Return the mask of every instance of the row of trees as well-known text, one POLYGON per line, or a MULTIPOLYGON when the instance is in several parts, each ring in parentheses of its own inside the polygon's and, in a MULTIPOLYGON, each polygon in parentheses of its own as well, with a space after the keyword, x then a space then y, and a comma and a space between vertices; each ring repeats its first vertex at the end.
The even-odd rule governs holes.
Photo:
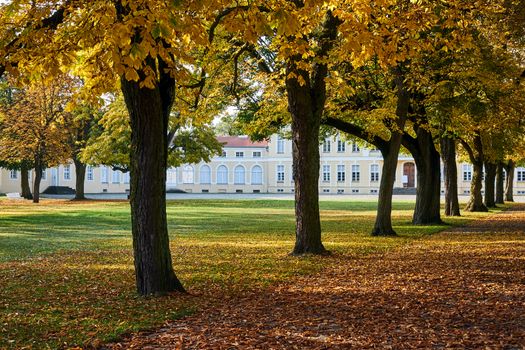
MULTIPOLYGON (((384 159, 377 219, 373 235, 395 235, 391 222, 392 188, 398 155, 402 146, 413 154, 418 168, 418 185, 414 224, 439 223, 439 149, 444 162, 448 181, 456 170, 454 153, 458 143, 474 165, 474 172, 469 210, 483 210, 480 183, 483 163, 487 170, 496 163, 496 170, 513 163, 522 135, 520 113, 523 103, 523 86, 520 82, 523 8, 523 1, 436 1, 382 0, 367 2, 349 0, 309 1, 297 0, 241 1, 211 0, 206 2, 141 0, 137 1, 68 0, 54 1, 11 1, 0 8, 0 76, 7 70, 12 76, 25 77, 36 69, 52 76, 76 73, 84 82, 82 88, 93 96, 120 89, 129 116, 132 230, 138 293, 146 295, 185 289, 174 274, 169 247, 165 204, 165 179, 173 133, 170 125, 192 125, 192 133, 202 130, 217 112, 234 103, 240 109, 238 120, 251 135, 262 137, 289 124, 293 143, 293 167, 296 202, 296 242, 293 253, 297 255, 308 253, 321 254, 326 252, 322 243, 318 199, 320 133, 328 126, 370 142, 381 150, 384 159)), ((447 181, 447 214, 459 214, 454 183, 447 181)), ((127 125, 124 119, 111 121, 116 127, 127 125)))

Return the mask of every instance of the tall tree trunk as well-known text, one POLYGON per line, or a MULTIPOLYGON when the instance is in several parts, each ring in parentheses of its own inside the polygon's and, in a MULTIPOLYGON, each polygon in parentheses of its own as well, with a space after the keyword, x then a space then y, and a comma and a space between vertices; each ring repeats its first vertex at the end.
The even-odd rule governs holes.
POLYGON ((39 203, 40 193, 40 186, 42 177, 43 167, 41 162, 38 158, 35 162, 35 169, 34 167, 35 172, 35 176, 33 186, 33 203, 39 203))
POLYGON ((290 57, 286 65, 286 89, 288 101, 288 109, 292 118, 293 175, 294 175, 296 228, 296 240, 292 255, 309 254, 325 254, 326 250, 321 241, 321 230, 319 208, 319 169, 320 165, 319 144, 319 131, 326 100, 326 84, 325 79, 328 73, 327 64, 322 62, 331 48, 336 37, 338 21, 329 10, 326 16, 319 38, 320 45, 318 53, 319 61, 312 64, 308 71, 304 66, 301 55, 297 55, 290 57))
POLYGON ((407 117, 409 105, 409 95, 404 82, 404 77, 399 66, 395 71, 395 80, 397 91, 397 100, 396 113, 397 117, 396 124, 397 128, 392 133, 389 142, 384 146, 380 148, 383 158, 383 165, 379 191, 377 212, 375 224, 371 234, 374 236, 392 236, 397 235, 392 226, 391 214, 392 208, 392 198, 399 153, 405 124, 407 117))
MULTIPOLYGON (((130 191, 131 215, 135 270, 137 291, 142 295, 158 295, 173 291, 185 291, 182 285, 176 276, 173 269, 169 243, 166 213, 166 190, 167 148, 168 120, 175 93, 175 81, 164 73, 162 65, 159 69, 161 75, 160 82, 152 89, 139 87, 139 83, 121 78, 121 87, 130 116, 130 121, 132 132, 130 163, 131 177, 130 191)), ((154 61, 150 59, 147 64, 154 72, 157 68, 154 61)))
POLYGON ((481 192, 482 188, 482 184, 483 164, 481 161, 473 162, 473 174, 471 182, 470 195, 470 199, 466 206, 465 210, 472 212, 484 212, 488 211, 487 207, 483 204, 483 197, 481 192))
POLYGON ((25 166, 21 166, 21 196, 26 199, 33 199, 33 197, 31 191, 29 180, 29 174, 30 170, 25 166))
POLYGON ((440 156, 435 147, 431 133, 426 128, 415 125, 416 139, 412 138, 407 134, 404 135, 403 143, 412 154, 416 163, 417 173, 417 182, 416 203, 412 222, 416 225, 426 225, 441 224, 440 209, 441 184, 440 179, 440 156))
POLYGON ((457 171, 456 156, 456 143, 454 139, 444 136, 440 140, 442 162, 444 165, 444 176, 445 198, 445 216, 460 216, 460 210, 458 196, 457 171))
POLYGON ((507 164, 505 166, 506 173, 505 186, 505 201, 512 202, 514 202, 513 197, 513 186, 514 178, 515 166, 513 161, 509 160, 507 164))
POLYGON ((495 203, 498 204, 504 204, 504 187, 503 164, 501 161, 497 163, 496 174, 496 190, 495 203))
POLYGON ((73 160, 75 165, 76 178, 75 191, 75 195, 74 200, 84 200, 86 199, 85 194, 85 189, 84 187, 85 183, 86 165, 82 162, 76 157, 75 156, 73 160))
POLYGON ((495 186, 496 168, 496 164, 488 161, 484 161, 485 169, 485 190, 484 203, 486 207, 491 208, 496 207, 495 200, 495 186))

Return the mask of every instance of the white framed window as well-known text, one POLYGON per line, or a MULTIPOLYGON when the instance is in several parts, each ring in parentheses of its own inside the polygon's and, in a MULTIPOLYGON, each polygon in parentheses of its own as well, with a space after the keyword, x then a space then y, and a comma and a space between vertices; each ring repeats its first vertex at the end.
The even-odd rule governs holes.
POLYGON ((342 140, 338 139, 337 142, 337 152, 341 153, 346 151, 346 142, 342 140))
POLYGON ((375 182, 379 181, 379 165, 377 164, 372 164, 370 167, 370 181, 375 182))
POLYGON ((285 140, 281 137, 283 136, 278 135, 277 138, 277 153, 281 153, 280 154, 284 153, 285 144, 285 140))
POLYGON ((251 173, 251 183, 255 185, 261 185, 263 182, 263 171, 261 166, 257 165, 256 165, 252 168, 251 173))
POLYGON ((244 152, 240 151, 238 151, 235 153, 237 159, 238 158, 243 158, 244 156, 244 152))
POLYGON ((177 169, 172 167, 167 169, 166 178, 166 183, 168 184, 175 185, 177 182, 177 169))
POLYGON ((203 165, 200 169, 200 181, 198 181, 202 184, 210 184, 211 182, 211 168, 207 165, 203 165))
POLYGON ((346 175, 345 172, 345 165, 339 164, 341 165, 337 165, 337 181, 340 182, 345 182, 346 175))
POLYGON ((108 183, 108 173, 109 171, 107 166, 102 166, 100 167, 101 175, 101 183, 108 183))
POLYGON ((277 165, 277 182, 284 182, 285 178, 285 172, 284 165, 277 165))
POLYGON ((252 154, 253 158, 261 158, 262 154, 260 151, 254 151, 252 154))
POLYGON ((517 168, 516 175, 518 183, 519 182, 524 182, 525 180, 525 168, 517 168))
POLYGON ((278 194, 279 193, 283 193, 284 191, 284 189, 277 189, 278 194))
POLYGON ((322 171, 323 175, 323 182, 330 182, 331 178, 331 176, 330 165, 323 165, 322 171))
POLYGON ((192 166, 191 165, 187 165, 183 167, 182 176, 182 182, 185 184, 193 184, 194 182, 194 170, 192 166))
POLYGON ((124 173, 123 174, 123 183, 125 184, 129 184, 130 182, 130 172, 128 171, 124 173))
POLYGON ((330 193, 330 189, 323 189, 323 193, 330 193))
POLYGON ((43 169, 42 172, 41 180, 46 180, 47 178, 47 170, 45 169, 43 169))
POLYGON ((121 171, 119 170, 113 170, 112 175, 112 183, 115 184, 119 184, 121 179, 121 171))
POLYGON ((245 168, 241 165, 239 165, 235 167, 234 172, 234 184, 245 184, 245 168))
POLYGON ((222 165, 220 165, 217 169, 217 184, 228 184, 228 169, 226 166, 222 165))
POLYGON ((468 164, 463 164, 462 168, 463 172, 463 181, 471 181, 472 179, 472 165, 468 164))
POLYGON ((93 181, 94 179, 94 174, 93 167, 89 165, 86 168, 86 179, 89 181, 93 181))
POLYGON ((18 179, 18 171, 16 170, 10 170, 10 174, 9 178, 12 180, 14 180, 18 179))
POLYGON ((360 152, 360 148, 357 143, 353 142, 355 143, 352 143, 352 152, 357 153, 355 152, 360 152))
POLYGON ((71 166, 69 165, 64 165, 63 170, 63 179, 66 180, 71 180, 71 166))
POLYGON ((323 153, 330 153, 331 151, 331 143, 330 139, 325 139, 323 143, 323 153))
POLYGON ((352 181, 355 182, 359 182, 360 180, 360 166, 356 164, 352 165, 352 181))
POLYGON ((227 157, 227 152, 224 150, 223 150, 220 156, 220 157, 224 158, 227 157))

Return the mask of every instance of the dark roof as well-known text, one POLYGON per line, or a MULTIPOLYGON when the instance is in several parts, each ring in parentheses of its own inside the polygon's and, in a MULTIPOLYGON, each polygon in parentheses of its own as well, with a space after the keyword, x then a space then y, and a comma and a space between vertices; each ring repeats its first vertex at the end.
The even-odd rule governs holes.
POLYGON ((251 141, 249 137, 245 136, 220 136, 216 138, 219 142, 224 144, 224 147, 245 147, 264 148, 268 146, 268 141, 257 141, 255 142, 251 141))

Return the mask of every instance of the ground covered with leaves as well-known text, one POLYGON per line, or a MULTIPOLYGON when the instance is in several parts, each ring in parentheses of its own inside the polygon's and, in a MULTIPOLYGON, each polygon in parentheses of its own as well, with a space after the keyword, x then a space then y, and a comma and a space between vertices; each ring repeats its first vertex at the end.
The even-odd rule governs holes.
POLYGON ((205 309, 192 315, 168 324, 156 331, 138 333, 119 343, 107 345, 106 349, 134 348, 139 349, 341 349, 383 348, 403 349, 412 348, 439 349, 525 349, 525 205, 516 205, 506 212, 478 221, 466 227, 453 229, 383 252, 377 252, 367 255, 335 254, 329 267, 313 275, 300 277, 268 288, 232 297, 216 296, 205 309))
MULTIPOLYGON (((413 227, 410 223, 414 202, 395 202, 393 215, 395 228, 401 235, 396 238, 375 238, 368 236, 374 221, 376 202, 357 201, 348 196, 348 200, 321 202, 324 243, 334 256, 297 258, 288 255, 294 244, 293 201, 249 200, 199 200, 169 201, 168 220, 175 271, 191 295, 177 294, 159 298, 139 298, 135 294, 130 232, 129 204, 125 202, 76 202, 47 200, 38 205, 22 201, 0 200, 0 349, 53 349, 76 347, 93 348, 140 330, 187 325, 187 333, 168 332, 165 347, 170 348, 182 341, 189 347, 235 347, 236 343, 254 345, 253 332, 260 332, 260 339, 278 347, 290 341, 301 345, 299 338, 321 346, 328 346, 338 335, 349 323, 329 322, 330 308, 320 303, 326 294, 335 309, 340 307, 330 293, 340 290, 340 299, 347 303, 347 308, 359 306, 346 298, 347 288, 359 288, 369 302, 376 298, 389 298, 388 289, 376 295, 372 291, 382 287, 374 282, 376 272, 367 269, 400 269, 408 263, 403 255, 398 255, 400 267, 388 257, 392 250, 396 254, 416 252, 423 248, 433 252, 441 244, 449 249, 450 239, 436 240, 430 235, 451 226, 413 227), (239 331, 247 335, 225 335, 222 343, 214 343, 213 326, 218 334, 239 331), (361 274, 362 283, 357 285, 355 273, 361 274), (305 311, 301 307, 310 308, 319 314, 305 311), (208 322, 223 322, 221 327, 208 322), (279 302, 289 307, 280 309, 279 302), (181 323, 169 323, 182 318, 181 323), (303 319, 296 316, 303 311, 303 319), (241 305, 252 300, 254 304, 241 305), (331 336, 330 327, 336 327, 331 336), (290 314, 285 323, 282 318, 290 314)), ((505 236, 486 235, 487 247, 500 247, 495 243, 503 239, 519 247, 520 234, 509 233, 505 236)), ((483 213, 447 220, 447 224, 457 226, 492 214, 483 213)), ((349 322, 360 314, 342 310, 340 317, 347 317, 349 322)), ((138 344, 148 337, 138 337, 122 346, 138 344)), ((458 243, 457 250, 466 251, 468 247, 458 243)), ((416 265, 413 273, 423 276, 416 265)), ((341 332, 339 342, 346 341, 341 332)))

